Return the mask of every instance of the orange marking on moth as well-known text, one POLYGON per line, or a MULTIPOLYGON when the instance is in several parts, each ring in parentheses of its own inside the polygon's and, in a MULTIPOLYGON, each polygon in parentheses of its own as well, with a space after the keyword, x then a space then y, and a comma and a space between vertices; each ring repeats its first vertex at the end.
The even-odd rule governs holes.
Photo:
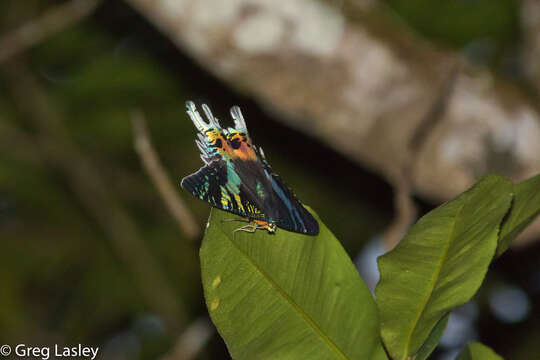
POLYGON ((212 143, 218 150, 218 152, 222 154, 225 153, 230 154, 228 155, 233 154, 233 150, 227 140, 220 131, 216 129, 213 129, 206 132, 206 135, 208 138, 212 143))
POLYGON ((236 144, 237 148, 233 148, 234 157, 243 160, 256 160, 257 157, 250 140, 247 136, 242 136, 238 133, 229 137, 229 142, 232 144, 236 144))

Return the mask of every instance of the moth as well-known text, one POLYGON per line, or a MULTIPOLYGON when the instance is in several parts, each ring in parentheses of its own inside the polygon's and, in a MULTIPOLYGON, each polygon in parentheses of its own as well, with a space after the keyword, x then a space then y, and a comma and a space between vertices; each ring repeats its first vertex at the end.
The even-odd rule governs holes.
POLYGON ((235 127, 222 128, 217 118, 214 117, 210 109, 206 104, 201 105, 207 120, 203 119, 192 101, 187 101, 186 106, 188 115, 198 131, 196 143, 200 151, 204 166, 194 173, 182 179, 181 186, 197 198, 209 203, 214 207, 243 217, 248 224, 236 230, 253 232, 259 229, 265 229, 270 233, 274 233, 278 227, 286 230, 309 235, 317 235, 319 231, 318 222, 301 203, 293 192, 272 169, 265 157, 263 150, 253 144, 248 132, 245 120, 238 106, 233 106, 230 111, 235 127))

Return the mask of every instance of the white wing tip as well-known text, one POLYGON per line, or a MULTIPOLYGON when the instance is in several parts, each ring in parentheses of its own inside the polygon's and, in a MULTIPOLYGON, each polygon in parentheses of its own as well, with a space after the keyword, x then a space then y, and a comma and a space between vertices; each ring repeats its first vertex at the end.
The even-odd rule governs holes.
MULTIPOLYGON (((207 118, 208 122, 203 119, 196 107, 195 103, 192 101, 186 101, 186 111, 192 121, 196 127, 200 132, 204 132, 209 129, 214 128, 221 129, 218 118, 214 117, 209 106, 205 104, 201 105, 206 118, 207 118)), ((231 107, 230 112, 232 118, 234 122, 234 129, 229 129, 229 131, 234 130, 241 130, 247 132, 247 127, 246 123, 239 106, 235 106, 231 107)), ((228 131, 225 128, 224 131, 228 131)))
POLYGON ((198 111, 194 102, 192 101, 186 101, 186 111, 188 115, 196 127, 198 131, 203 132, 207 131, 208 129, 215 128, 220 128, 219 122, 213 115, 210 109, 206 104, 202 104, 202 108, 209 122, 205 122, 198 111))
POLYGON ((237 130, 242 129, 247 131, 247 128, 245 120, 240 109, 240 107, 235 105, 236 106, 231 107, 230 111, 231 117, 232 117, 234 121, 235 127, 237 130))

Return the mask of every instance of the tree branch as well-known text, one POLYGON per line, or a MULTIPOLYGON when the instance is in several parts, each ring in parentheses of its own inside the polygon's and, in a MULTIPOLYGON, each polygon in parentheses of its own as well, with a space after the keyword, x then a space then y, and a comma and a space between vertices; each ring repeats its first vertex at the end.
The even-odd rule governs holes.
POLYGON ((151 143, 143 113, 136 109, 132 114, 132 124, 134 136, 134 146, 143 166, 170 212, 173 217, 176 221, 181 231, 187 236, 189 240, 194 241, 198 239, 200 234, 199 227, 191 213, 178 194, 178 190, 172 184, 165 170, 162 165, 156 152, 151 143))
POLYGON ((72 0, 68 2, 54 7, 48 10, 38 18, 31 21, 21 26, 17 29, 0 37, 0 64, 12 57, 23 52, 31 47, 36 45, 51 35, 73 24, 90 15, 97 7, 102 0, 72 0))
POLYGON ((410 157, 403 165, 402 171, 396 174, 390 180, 395 193, 394 198, 394 205, 395 213, 393 221, 382 236, 383 241, 387 250, 391 250, 399 242, 415 219, 417 215, 417 209, 413 200, 414 179, 415 169, 419 154, 430 135, 442 118, 445 112, 451 97, 454 87, 458 70, 457 65, 455 70, 451 72, 439 92, 439 94, 415 130, 409 143, 410 157))

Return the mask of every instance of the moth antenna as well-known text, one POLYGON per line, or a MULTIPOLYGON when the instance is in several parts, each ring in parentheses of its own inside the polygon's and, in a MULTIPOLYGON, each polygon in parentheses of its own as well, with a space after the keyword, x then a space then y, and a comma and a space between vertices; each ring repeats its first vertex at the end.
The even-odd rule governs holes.
POLYGON ((210 109, 206 104, 202 104, 202 107, 205 114, 211 125, 212 125, 217 128, 221 127, 220 126, 217 118, 214 117, 210 109))
POLYGON ((186 104, 186 111, 188 115, 191 119, 198 131, 203 132, 204 132, 210 128, 210 124, 205 122, 200 115, 196 108, 195 104, 191 101, 187 101, 186 104))
POLYGON ((245 120, 239 107, 237 106, 233 106, 230 110, 231 115, 234 121, 235 127, 238 131, 238 129, 243 129, 247 131, 247 128, 245 120))

